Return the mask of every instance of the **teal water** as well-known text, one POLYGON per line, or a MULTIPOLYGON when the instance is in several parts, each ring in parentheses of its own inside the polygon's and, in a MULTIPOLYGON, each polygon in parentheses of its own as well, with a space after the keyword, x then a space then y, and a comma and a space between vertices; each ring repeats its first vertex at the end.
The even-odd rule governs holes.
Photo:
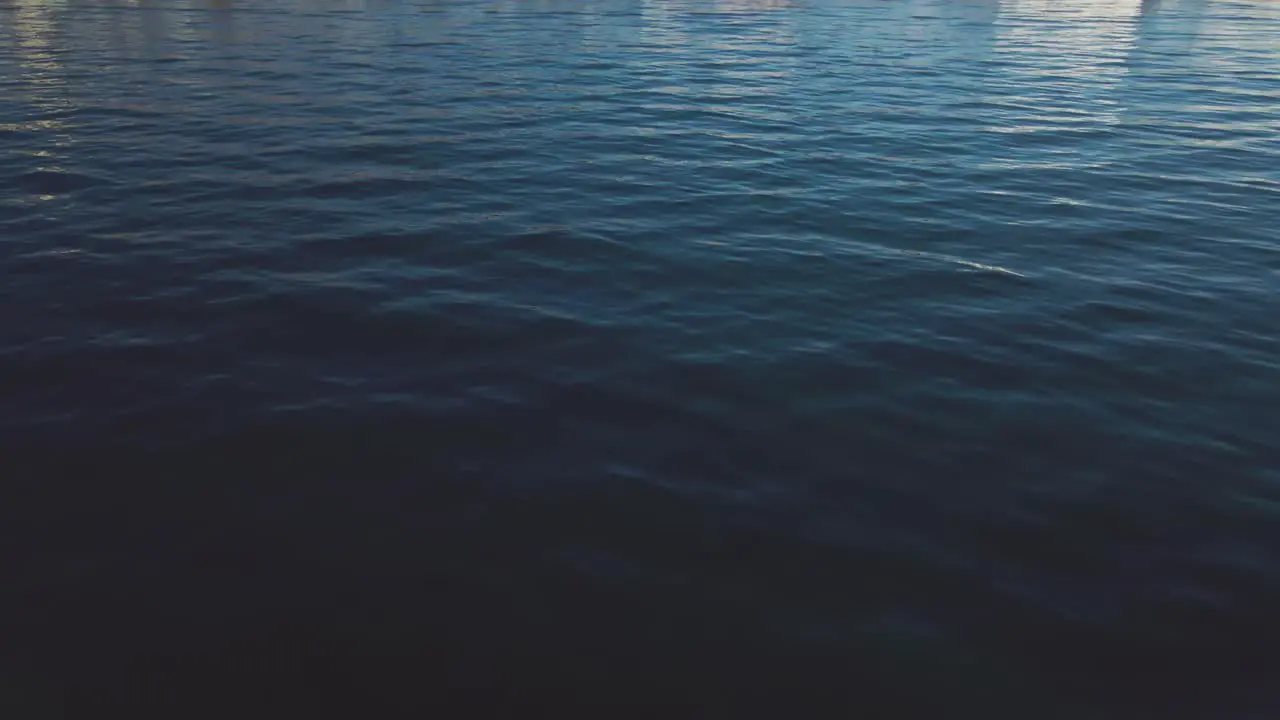
POLYGON ((26 716, 266 716, 328 711, 399 716, 591 715, 1139 718, 1254 719, 1280 712, 1280 130, 1280 4, 1269 0, 369 0, 0 0, 0 611, 0 699, 26 716))

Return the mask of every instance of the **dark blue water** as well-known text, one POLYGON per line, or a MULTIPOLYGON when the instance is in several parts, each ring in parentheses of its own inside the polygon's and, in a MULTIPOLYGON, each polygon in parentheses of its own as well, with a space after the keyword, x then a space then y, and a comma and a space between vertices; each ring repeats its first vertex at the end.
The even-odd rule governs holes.
POLYGON ((2 0, 0 23, 0 695, 7 717, 301 717, 326 711, 369 717, 655 716, 1169 718, 1237 720, 1280 717, 1280 2, 1265 0, 44 0, 2 0))

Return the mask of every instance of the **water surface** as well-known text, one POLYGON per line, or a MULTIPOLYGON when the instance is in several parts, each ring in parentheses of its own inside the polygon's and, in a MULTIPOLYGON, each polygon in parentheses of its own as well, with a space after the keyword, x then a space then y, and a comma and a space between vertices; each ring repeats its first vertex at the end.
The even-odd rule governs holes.
POLYGON ((533 709, 710 717, 761 712, 879 717, 1276 718, 1280 650, 1280 4, 1266 0, 141 0, 7 1, 0 8, 0 444, 4 465, 1 699, 39 717, 112 710, 218 717, 312 710, 506 717, 533 709))

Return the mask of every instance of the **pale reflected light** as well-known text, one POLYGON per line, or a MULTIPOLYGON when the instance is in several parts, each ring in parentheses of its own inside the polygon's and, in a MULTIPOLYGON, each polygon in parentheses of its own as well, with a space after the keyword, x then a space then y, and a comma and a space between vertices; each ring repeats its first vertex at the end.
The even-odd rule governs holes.
POLYGON ((1124 73, 1123 62, 1134 47, 1136 39, 1135 20, 1142 14, 1143 0, 1072 0, 1066 3, 1059 0, 1005 0, 1001 5, 998 22, 1001 27, 1000 40, 1005 50, 1036 55, 1041 66, 1047 54, 1056 59, 1051 72, 1100 80, 1099 75, 1112 76, 1124 73))
POLYGON ((715 6, 721 8, 739 10, 767 10, 794 7, 794 3, 790 0, 715 0, 715 6))
MULTIPOLYGON (((1128 72, 1128 61, 1138 45, 1138 23, 1145 8, 1142 0, 1005 0, 1000 5, 994 49, 1008 68, 1005 81, 1027 88, 1021 99, 1027 109, 1021 122, 1004 122, 989 128, 996 133, 1020 133, 1079 131, 1120 123, 1124 108, 1117 87, 1128 72)), ((1006 88, 1002 93, 1006 102, 1010 99, 1006 88)))
POLYGON ((55 4, 43 3, 23 3, 16 8, 12 15, 13 27, 18 50, 19 76, 29 106, 45 117, 32 118, 15 124, 19 129, 51 131, 49 135, 55 144, 66 143, 66 137, 54 133, 65 129, 66 125, 60 114, 73 108, 65 72, 59 57, 58 40, 55 36, 54 17, 55 4))

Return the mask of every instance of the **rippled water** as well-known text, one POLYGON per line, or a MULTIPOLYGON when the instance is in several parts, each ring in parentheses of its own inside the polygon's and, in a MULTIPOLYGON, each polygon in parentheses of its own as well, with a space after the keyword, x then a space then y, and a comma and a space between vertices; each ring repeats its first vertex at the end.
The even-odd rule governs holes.
POLYGON ((451 717, 590 712, 687 717, 838 714, 844 717, 1275 718, 1280 710, 1280 24, 1280 3, 1263 0, 192 0, 0 1, 0 453, 3 465, 0 699, 27 717, 79 717, 108 710, 218 717, 327 709, 396 716, 446 708, 451 717))

